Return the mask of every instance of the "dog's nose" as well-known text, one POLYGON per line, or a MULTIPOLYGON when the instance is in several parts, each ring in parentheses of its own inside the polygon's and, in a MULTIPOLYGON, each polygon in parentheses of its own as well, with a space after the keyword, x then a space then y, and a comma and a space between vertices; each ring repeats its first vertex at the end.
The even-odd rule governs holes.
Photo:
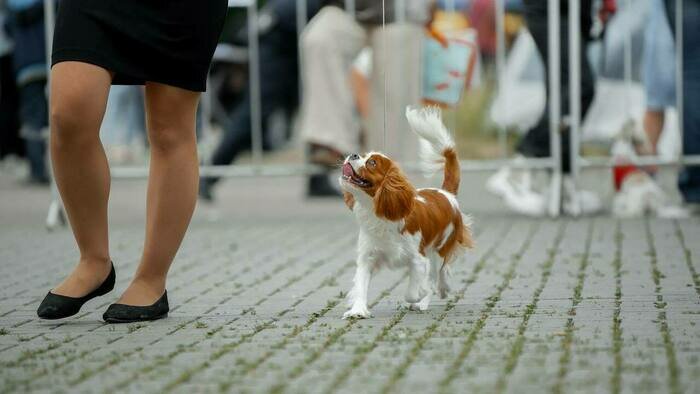
POLYGON ((357 154, 352 154, 347 158, 350 160, 356 160, 360 159, 360 156, 357 154))

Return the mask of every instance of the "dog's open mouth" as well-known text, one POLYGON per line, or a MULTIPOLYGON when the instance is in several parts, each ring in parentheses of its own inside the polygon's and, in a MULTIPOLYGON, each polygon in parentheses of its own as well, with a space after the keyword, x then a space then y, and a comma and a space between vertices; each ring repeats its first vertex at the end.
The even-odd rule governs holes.
POLYGON ((372 184, 370 182, 358 176, 354 170, 354 169, 350 163, 345 163, 342 168, 343 179, 351 183, 363 188, 368 187, 372 184))

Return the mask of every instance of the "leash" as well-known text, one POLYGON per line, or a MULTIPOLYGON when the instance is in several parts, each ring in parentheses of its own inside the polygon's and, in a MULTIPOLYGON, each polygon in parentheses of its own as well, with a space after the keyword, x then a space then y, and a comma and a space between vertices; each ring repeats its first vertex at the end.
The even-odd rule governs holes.
POLYGON ((386 152, 387 144, 387 115, 388 89, 387 66, 387 52, 388 50, 386 32, 386 13, 385 0, 382 0, 382 31, 383 49, 382 58, 383 68, 382 72, 383 84, 383 91, 383 137, 382 150, 386 152))

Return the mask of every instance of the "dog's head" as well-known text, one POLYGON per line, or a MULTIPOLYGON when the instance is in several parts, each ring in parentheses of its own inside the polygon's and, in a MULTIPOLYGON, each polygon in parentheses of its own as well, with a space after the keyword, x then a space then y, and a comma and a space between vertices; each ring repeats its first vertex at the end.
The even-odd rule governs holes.
POLYGON ((395 162, 382 153, 371 152, 361 156, 353 153, 345 159, 342 169, 342 175, 339 181, 345 195, 346 204, 352 209, 355 201, 371 201, 374 206, 374 212, 378 217, 392 221, 396 221, 404 218, 411 212, 416 194, 415 188, 411 184, 395 162))

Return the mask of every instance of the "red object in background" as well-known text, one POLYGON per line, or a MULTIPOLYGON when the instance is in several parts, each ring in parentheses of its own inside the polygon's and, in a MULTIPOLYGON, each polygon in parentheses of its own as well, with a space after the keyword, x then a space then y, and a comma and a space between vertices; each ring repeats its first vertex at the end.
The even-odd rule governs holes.
POLYGON ((615 191, 619 191, 625 178, 632 173, 639 171, 638 167, 632 164, 618 164, 613 167, 613 176, 615 191))
POLYGON ((617 9, 616 0, 603 0, 603 2, 599 12, 599 17, 602 22, 605 23, 612 17, 612 15, 616 13, 617 9))
POLYGON ((482 54, 489 56, 495 56, 496 42, 495 5, 493 0, 473 0, 468 14, 470 26, 474 28, 477 32, 477 36, 479 48, 482 54))

